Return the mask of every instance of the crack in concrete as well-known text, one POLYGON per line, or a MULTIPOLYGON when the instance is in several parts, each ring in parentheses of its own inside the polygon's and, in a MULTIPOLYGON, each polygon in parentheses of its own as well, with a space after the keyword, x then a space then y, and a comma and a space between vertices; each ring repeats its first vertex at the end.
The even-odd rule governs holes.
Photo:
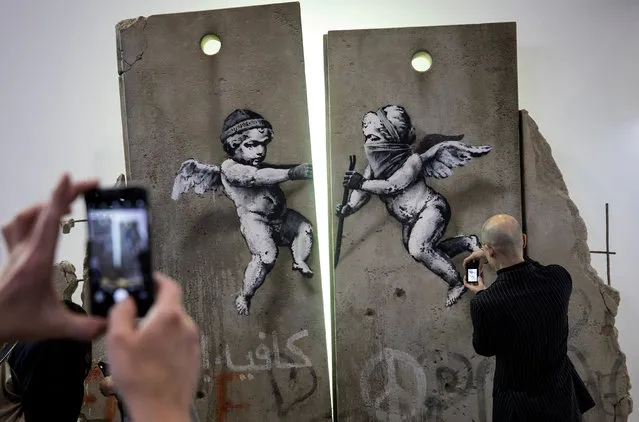
POLYGON ((611 422, 616 422, 617 420, 617 408, 621 403, 623 401, 629 397, 629 395, 628 395, 621 397, 617 402, 612 404, 613 410, 613 421, 611 422))
MULTIPOLYGON (((148 42, 145 38, 143 48, 136 56, 133 62, 129 63, 124 57, 124 50, 120 49, 120 59, 124 65, 129 66, 125 70, 124 66, 118 71, 118 75, 121 76, 131 70, 135 64, 143 59, 145 53, 148 48, 148 42)), ((140 17, 131 22, 126 22, 126 26, 119 27, 122 29, 127 29, 133 27, 138 21, 142 20, 143 24, 141 30, 142 34, 146 30, 147 24, 147 18, 140 17)))
POLYGON ((606 308, 606 313, 613 317, 615 316, 613 312, 608 304, 604 290, 604 288, 603 286, 599 286, 599 292, 602 298, 602 300, 606 308))

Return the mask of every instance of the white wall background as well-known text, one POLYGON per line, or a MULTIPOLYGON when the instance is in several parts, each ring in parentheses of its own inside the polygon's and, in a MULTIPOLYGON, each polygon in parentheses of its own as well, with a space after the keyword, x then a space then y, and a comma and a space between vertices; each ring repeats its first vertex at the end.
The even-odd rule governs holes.
MULTIPOLYGON (((325 161, 324 96, 323 79, 322 36, 327 30, 517 21, 518 37, 520 107, 529 111, 550 143, 572 195, 588 227, 590 249, 605 248, 604 203, 611 203, 611 246, 618 254, 612 258, 612 284, 620 290, 622 299, 617 320, 622 349, 627 355, 632 380, 639 385, 639 337, 635 334, 639 311, 639 281, 636 277, 636 254, 639 164, 639 0, 482 0, 301 0, 310 116, 319 209, 325 210, 326 186, 321 172, 325 161)), ((5 195, 0 204, 0 221, 5 221, 20 209, 46 196, 62 171, 70 171, 75 178, 96 177, 110 186, 124 167, 116 60, 115 24, 122 19, 156 14, 242 6, 269 2, 245 0, 60 0, 0 0, 0 124, 1 136, 0 169, 5 195)), ((79 270, 82 264, 85 230, 81 228, 61 238, 58 257, 70 260, 79 270)), ((327 216, 319 216, 320 248, 327 254, 327 216)), ((605 279, 605 258, 594 255, 593 264, 605 279)), ((85 215, 81 200, 73 208, 76 217, 85 215)), ((639 411, 630 418, 639 422, 639 411)))

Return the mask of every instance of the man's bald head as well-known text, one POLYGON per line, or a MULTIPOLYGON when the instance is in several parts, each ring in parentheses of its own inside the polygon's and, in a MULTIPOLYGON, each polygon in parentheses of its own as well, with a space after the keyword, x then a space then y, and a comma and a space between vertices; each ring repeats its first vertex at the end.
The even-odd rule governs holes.
POLYGON ((509 258, 518 258, 523 256, 523 236, 522 229, 518 221, 512 216, 505 214, 498 214, 488 219, 482 227, 481 234, 481 242, 485 245, 489 246, 494 250, 496 255, 500 255, 509 258))

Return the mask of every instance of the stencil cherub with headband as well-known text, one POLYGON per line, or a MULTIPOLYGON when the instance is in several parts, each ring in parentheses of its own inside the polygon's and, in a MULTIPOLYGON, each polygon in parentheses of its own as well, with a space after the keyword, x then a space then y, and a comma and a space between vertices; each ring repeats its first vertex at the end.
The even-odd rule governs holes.
POLYGON ((411 147, 417 137, 408 112, 400 105, 387 105, 374 112, 365 113, 362 121, 365 154, 368 162, 363 174, 350 170, 344 176, 344 186, 353 189, 346 205, 337 205, 336 214, 347 216, 356 213, 367 203, 372 195, 377 195, 385 205, 390 215, 403 225, 403 245, 413 258, 448 284, 446 307, 455 304, 466 290, 461 276, 451 259, 462 252, 478 250, 481 243, 476 235, 461 235, 441 240, 451 219, 451 210, 446 198, 427 184, 427 177, 441 179, 451 176, 454 168, 467 165, 473 158, 489 154, 491 146, 473 146, 458 141, 464 136, 429 135, 413 151, 411 147))
POLYGON ((251 254, 251 259, 245 270, 243 285, 235 300, 236 311, 241 315, 249 315, 252 298, 273 268, 279 253, 278 246, 285 246, 290 249, 293 260, 293 270, 299 271, 304 277, 313 277, 313 272, 306 262, 310 255, 313 242, 313 228, 308 219, 298 212, 287 207, 286 197, 279 185, 287 181, 312 179, 312 166, 307 163, 296 165, 272 165, 264 162, 269 144, 273 137, 273 129, 270 123, 259 114, 249 110, 235 110, 225 119, 220 139, 228 158, 220 166, 200 163, 192 158, 183 162, 174 181, 172 197, 176 201, 180 194, 186 192, 192 187, 197 194, 217 190, 221 185, 225 194, 235 205, 240 225, 240 231, 251 254))

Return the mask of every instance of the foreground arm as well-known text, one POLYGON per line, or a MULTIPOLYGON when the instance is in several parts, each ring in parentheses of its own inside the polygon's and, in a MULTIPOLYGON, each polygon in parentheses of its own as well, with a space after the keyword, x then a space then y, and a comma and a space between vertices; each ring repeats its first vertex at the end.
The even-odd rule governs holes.
POLYGON ((70 206, 77 197, 86 191, 97 186, 97 181, 73 183, 66 174, 58 184, 49 200, 33 206, 21 212, 11 221, 4 226, 2 230, 9 254, 6 264, 0 274, 0 343, 20 340, 24 341, 57 338, 71 338, 79 340, 90 340, 101 334, 106 325, 104 319, 75 314, 65 307, 56 292, 52 280, 52 269, 62 217, 70 212, 70 206))
POLYGON ((164 275, 156 274, 157 295, 155 303, 146 316, 136 328, 136 311, 135 302, 131 299, 119 303, 110 311, 108 331, 106 341, 107 353, 110 357, 113 381, 118 392, 128 408, 133 420, 137 421, 172 422, 190 422, 190 407, 195 391, 200 362, 200 346, 198 329, 194 322, 185 312, 182 302, 182 292, 178 284, 164 275))
POLYGON ((485 291, 471 300, 470 307, 471 317, 473 325, 473 346, 477 354, 489 357, 497 354, 499 347, 499 338, 500 334, 498 331, 497 318, 492 307, 488 306, 485 301, 485 291))

